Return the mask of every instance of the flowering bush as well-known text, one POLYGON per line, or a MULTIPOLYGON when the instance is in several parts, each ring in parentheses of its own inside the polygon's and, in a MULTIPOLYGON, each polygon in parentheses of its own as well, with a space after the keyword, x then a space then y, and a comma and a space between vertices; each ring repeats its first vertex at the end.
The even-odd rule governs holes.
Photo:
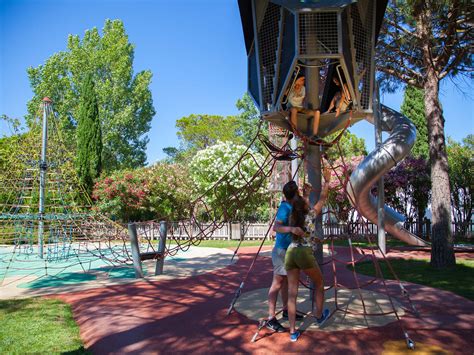
POLYGON ((198 193, 207 206, 202 212, 202 218, 209 220, 231 220, 244 219, 248 221, 267 219, 268 210, 268 196, 266 191, 267 183, 265 176, 257 171, 264 161, 263 156, 254 152, 250 152, 239 161, 247 148, 230 142, 220 143, 197 152, 190 165, 190 173, 198 193))
POLYGON ((118 219, 124 222, 142 219, 148 210, 148 204, 149 186, 148 182, 143 175, 141 170, 126 170, 113 173, 95 183, 92 198, 97 202, 96 206, 99 211, 108 215, 114 219, 118 219))
POLYGON ((428 162, 423 157, 417 158, 408 156, 386 174, 384 182, 385 198, 388 204, 409 218, 423 219, 429 201, 431 188, 431 182, 428 162))
POLYGON ((329 187, 328 204, 330 211, 340 221, 348 221, 351 213, 354 209, 350 203, 346 193, 346 185, 352 173, 365 157, 363 156, 355 156, 349 158, 339 159, 332 163, 333 168, 331 172, 331 181, 329 187))
POLYGON ((144 170, 144 174, 147 178, 150 193, 149 198, 149 208, 154 219, 179 220, 189 217, 191 201, 193 198, 193 184, 187 167, 181 164, 156 164, 151 167, 144 170))
POLYGON ((119 171, 98 181, 95 185, 93 195, 97 209, 115 219, 125 222, 132 220, 167 219, 174 219, 183 218, 189 211, 192 184, 186 170, 183 166, 175 164, 158 164, 150 167, 134 170, 119 171))
MULTIPOLYGON (((409 218, 423 218, 429 199, 431 186, 428 163, 422 158, 416 158, 409 156, 388 172, 384 177, 384 190, 386 203, 409 218)), ((351 212, 354 211, 348 199, 344 186, 357 166, 361 163, 364 158, 363 156, 344 158, 345 166, 340 158, 333 163, 334 169, 332 173, 328 203, 339 221, 347 221, 350 217, 351 212)), ((375 185, 372 190, 373 195, 377 195, 377 186, 375 185)))

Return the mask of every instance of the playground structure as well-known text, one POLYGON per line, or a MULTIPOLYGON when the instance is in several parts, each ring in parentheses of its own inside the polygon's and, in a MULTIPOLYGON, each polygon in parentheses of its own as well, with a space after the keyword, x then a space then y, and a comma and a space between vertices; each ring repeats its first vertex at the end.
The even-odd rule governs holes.
MULTIPOLYGON (((397 238, 411 245, 426 246, 424 241, 403 228, 404 217, 389 207, 383 207, 383 196, 373 197, 369 190, 389 170, 406 156, 415 142, 416 132, 414 125, 403 115, 380 104, 378 89, 375 80, 375 45, 387 4, 386 0, 373 1, 367 0, 355 1, 304 1, 282 0, 266 1, 239 0, 239 5, 248 58, 248 85, 250 93, 261 112, 263 118, 272 124, 291 131, 304 142, 309 181, 314 189, 309 201, 314 204, 321 187, 320 151, 331 145, 310 139, 312 114, 298 113, 296 127, 292 127, 287 116, 287 95, 294 85, 297 75, 304 72, 306 79, 306 98, 308 109, 321 111, 318 136, 322 138, 346 128, 364 118, 375 125, 378 142, 375 150, 371 152, 352 174, 347 189, 349 200, 361 215, 379 226, 379 237, 384 236, 384 229, 397 238), (334 82, 335 77, 342 83, 342 90, 348 90, 351 101, 347 111, 339 113, 325 113, 338 88, 334 82), (389 139, 381 143, 381 131, 389 132, 389 139)), ((385 243, 382 239, 381 247, 385 249, 385 243)))
MULTIPOLYGON (((74 277, 79 273, 93 273, 100 269, 110 275, 111 269, 126 267, 133 270, 136 277, 144 277, 141 262, 149 259, 157 262, 155 274, 162 273, 164 259, 188 250, 210 236, 230 220, 234 220, 239 212, 256 191, 264 187, 276 162, 268 155, 250 178, 246 174, 247 184, 236 188, 228 173, 192 203, 189 219, 174 224, 153 222, 142 224, 130 223, 128 228, 111 220, 92 208, 92 201, 78 180, 74 165, 74 148, 62 135, 50 98, 43 98, 36 119, 26 133, 18 134, 15 141, 17 155, 4 155, 0 157, 8 173, 2 176, 0 187, 1 200, 0 209, 0 286, 16 285, 23 280, 29 282, 44 278, 60 279, 74 277), (228 202, 218 210, 213 210, 208 203, 222 186, 228 186, 228 191, 234 191, 228 202), (203 224, 198 218, 205 213, 211 221, 203 224), (171 236, 166 240, 168 227, 171 236)), ((246 170, 240 164, 246 159, 257 161, 248 148, 229 171, 234 170, 241 174, 246 170)))
MULTIPOLYGON (((291 147, 294 154, 285 154, 292 161, 292 177, 297 181, 299 166, 297 159, 305 160, 306 172, 312 191, 309 197, 311 206, 315 205, 321 191, 321 172, 323 152, 333 146, 338 147, 338 141, 346 129, 360 120, 365 119, 375 125, 376 149, 367 156, 352 173, 349 180, 345 182, 338 176, 348 199, 359 215, 378 225, 378 250, 384 259, 386 251, 385 230, 398 239, 414 246, 428 246, 426 242, 403 227, 404 217, 384 204, 383 188, 383 175, 408 155, 416 137, 416 130, 413 124, 401 114, 380 104, 378 86, 375 79, 375 46, 387 4, 386 0, 373 1, 369 0, 308 1, 284 0, 238 0, 248 59, 248 90, 260 111, 263 119, 271 124, 293 132, 294 137, 291 147), (305 76, 305 94, 306 112, 298 111, 296 122, 291 122, 288 101, 288 97, 301 73, 305 76), (350 101, 346 108, 332 113, 328 109, 338 90, 350 101), (313 122, 316 118, 315 111, 320 113, 318 136, 312 136, 313 122), (378 182, 379 197, 372 196, 371 189, 378 182), (330 142, 323 139, 337 132, 338 136, 330 142), (388 132, 389 137, 382 143, 382 131, 388 132)), ((352 288, 337 281, 336 264, 345 262, 332 258, 334 281, 326 290, 334 289, 335 295, 335 312, 352 313, 337 303, 337 289, 352 288)), ((230 313, 240 295, 252 267, 253 262, 236 292, 228 311, 230 313)), ((322 243, 316 243, 313 247, 316 259, 321 266, 328 262, 323 262, 322 243)), ((365 300, 360 288, 368 286, 359 282, 354 271, 355 288, 363 305, 365 300)), ((315 221, 317 236, 323 240, 322 217, 318 216, 315 221)), ((393 309, 383 314, 395 314, 396 319, 401 320, 387 288, 384 288, 393 309)), ((405 288, 399 283, 402 295, 406 297, 412 312, 418 314, 405 288)), ((354 259, 353 246, 348 236, 351 259, 348 264, 354 266, 364 258, 358 260, 354 259)), ((414 349, 414 343, 399 322, 408 347, 414 349)), ((368 311, 364 308, 362 312, 354 312, 367 316, 379 315, 368 311)), ((377 269, 381 268, 374 253, 371 259, 377 269)), ((258 331, 266 324, 264 320, 259 323, 258 331)), ((383 277, 379 272, 382 284, 386 287, 383 277)), ((257 340, 258 330, 252 340, 257 340)))

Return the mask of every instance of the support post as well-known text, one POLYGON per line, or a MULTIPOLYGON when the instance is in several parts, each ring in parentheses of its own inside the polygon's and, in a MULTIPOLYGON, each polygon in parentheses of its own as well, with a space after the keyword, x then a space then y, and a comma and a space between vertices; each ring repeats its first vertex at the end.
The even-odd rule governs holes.
MULTIPOLYGON (((321 169, 321 154, 319 146, 309 145, 307 152, 307 158, 308 162, 307 166, 308 178, 308 182, 312 185, 313 191, 310 193, 309 200, 311 208, 315 205, 318 200, 319 200, 322 188, 321 169)), ((321 214, 317 216, 315 223, 316 231, 316 236, 322 238, 323 236, 322 215, 321 214)), ((319 265, 323 262, 323 255, 322 244, 318 243, 316 246, 315 257, 319 265)))
POLYGON ((233 240, 242 240, 242 237, 241 226, 240 222, 235 222, 237 223, 231 223, 231 230, 230 232, 232 241, 233 240))
MULTIPOLYGON (((296 182, 298 182, 297 169, 298 171, 298 159, 295 159, 291 160, 291 179, 296 182)), ((297 148, 297 140, 296 135, 293 135, 293 137, 290 142, 290 144, 291 150, 295 151, 297 148)))
POLYGON ((160 234, 160 238, 157 252, 161 255, 157 260, 155 272, 155 275, 161 275, 163 274, 164 262, 164 256, 166 243, 167 235, 167 222, 165 221, 160 221, 160 228, 159 230, 160 234))
POLYGON ((133 264, 136 278, 142 278, 144 277, 141 263, 139 246, 137 232, 135 223, 129 223, 128 226, 128 230, 130 238, 132 255, 133 264))
MULTIPOLYGON (((318 200, 319 200, 322 187, 321 174, 321 147, 314 145, 308 145, 307 151, 306 162, 308 181, 312 186, 313 189, 309 197, 310 206, 312 209, 318 200)), ((309 109, 315 110, 320 108, 319 87, 320 76, 318 67, 306 67, 306 99, 309 109)), ((314 252, 315 259, 320 266, 323 262, 323 245, 318 243, 314 252)), ((316 235, 321 238, 323 237, 322 216, 321 214, 316 217, 315 225, 316 231, 316 235)), ((314 308, 315 302, 313 293, 311 291, 310 296, 311 303, 314 308)), ((308 126, 308 133, 312 135, 312 129, 308 126)), ((312 127, 312 120, 310 120, 307 125, 312 127)), ((310 64, 318 64, 320 61, 315 61, 310 64)), ((315 286, 311 281, 310 285, 313 289, 315 286)))
MULTIPOLYGON (((377 227, 378 245, 382 253, 386 255, 386 237, 384 225, 385 215, 384 207, 385 203, 384 186, 384 180, 383 176, 379 178, 377 190, 378 191, 377 210, 377 227)), ((374 108, 373 106, 374 117, 375 137, 376 148, 379 148, 382 144, 381 112, 379 91, 377 83, 375 83, 374 108)))
POLYGON ((40 173, 39 196, 39 202, 38 217, 39 221, 38 228, 38 254, 40 258, 43 258, 44 246, 44 214, 46 177, 48 164, 47 163, 47 146, 48 132, 47 125, 48 127, 47 117, 50 110, 51 101, 49 98, 45 97, 43 101, 42 139, 41 158, 39 165, 40 173))

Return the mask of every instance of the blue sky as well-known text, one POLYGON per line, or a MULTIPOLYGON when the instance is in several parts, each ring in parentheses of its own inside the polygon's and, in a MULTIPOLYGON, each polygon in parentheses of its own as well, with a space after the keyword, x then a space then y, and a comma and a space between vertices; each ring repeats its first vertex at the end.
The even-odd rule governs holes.
MULTIPOLYGON (((0 113, 17 118, 26 114, 26 103, 33 96, 25 70, 30 66, 35 67, 43 63, 54 53, 66 49, 67 34, 77 34, 82 37, 86 30, 95 27, 102 29, 105 19, 121 19, 124 23, 131 43, 135 45, 134 72, 149 69, 154 74, 151 88, 156 112, 149 135, 150 141, 147 151, 148 162, 152 163, 164 157, 162 148, 179 145, 175 125, 175 120, 193 113, 212 114, 225 116, 239 113, 234 105, 247 89, 246 78, 246 57, 237 0, 19 0, 0 0, 0 113)), ((446 134, 458 140, 474 132, 474 119, 472 97, 466 97, 448 80, 442 85, 441 95, 446 121, 446 134)), ((373 148, 374 135, 372 126, 364 121, 355 125, 350 131, 365 139, 369 151, 373 148)), ((402 99, 402 92, 392 95, 386 95, 381 99, 389 106, 399 110, 402 99)), ((0 125, 0 137, 6 129, 5 125, 0 125)))

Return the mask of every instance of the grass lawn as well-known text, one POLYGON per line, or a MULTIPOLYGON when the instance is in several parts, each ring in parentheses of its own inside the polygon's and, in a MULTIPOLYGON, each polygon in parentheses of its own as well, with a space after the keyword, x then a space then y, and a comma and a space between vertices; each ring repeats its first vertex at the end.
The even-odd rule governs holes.
POLYGON ((77 354, 92 354, 84 349, 82 341, 79 335, 79 329, 72 316, 72 312, 70 306, 63 302, 57 300, 38 298, 30 298, 26 299, 0 300, 0 354, 7 354, 37 353, 58 354, 62 353, 77 354))
MULTIPOLYGON (((376 247, 377 245, 377 240, 376 238, 372 238, 373 243, 370 243, 366 240, 362 240, 356 241, 352 240, 352 244, 353 246, 362 247, 376 247)), ((389 247, 407 246, 407 244, 403 242, 396 239, 388 239, 385 244, 389 247)), ((335 239, 334 241, 334 245, 337 246, 343 246, 348 247, 349 245, 348 239, 335 239)), ((328 244, 330 245, 330 241, 328 244)))
MULTIPOLYGON (((449 291, 474 301, 474 260, 461 259, 457 259, 457 264, 455 268, 447 270, 437 270, 430 267, 429 260, 414 260, 390 259, 390 263, 400 280, 411 282, 436 288, 449 291)), ((372 261, 360 263, 356 265, 356 271, 359 273, 374 276, 375 272, 372 261)), ((385 262, 381 261, 380 263, 383 274, 385 278, 390 279, 394 278, 391 273, 385 262)))

